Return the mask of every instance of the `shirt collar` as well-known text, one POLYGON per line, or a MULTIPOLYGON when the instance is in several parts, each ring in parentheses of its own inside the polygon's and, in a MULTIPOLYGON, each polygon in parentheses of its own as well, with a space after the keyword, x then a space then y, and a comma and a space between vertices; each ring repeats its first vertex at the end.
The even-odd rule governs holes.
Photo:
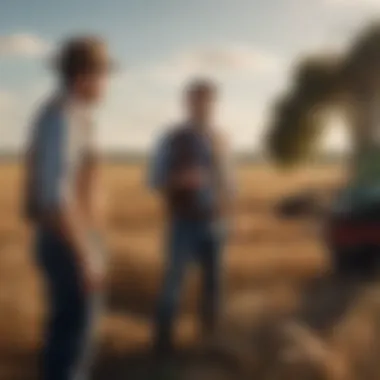
POLYGON ((85 103, 79 99, 68 93, 62 91, 55 96, 56 101, 62 104, 73 117, 83 120, 86 122, 92 121, 94 112, 94 107, 85 103))

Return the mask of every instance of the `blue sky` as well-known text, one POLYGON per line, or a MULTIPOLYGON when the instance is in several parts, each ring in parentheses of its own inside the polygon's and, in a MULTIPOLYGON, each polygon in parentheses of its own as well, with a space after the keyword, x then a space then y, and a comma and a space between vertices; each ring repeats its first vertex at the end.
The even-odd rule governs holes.
MULTIPOLYGON (((98 140, 105 149, 149 149, 155 137, 169 123, 181 118, 180 89, 184 82, 193 75, 208 75, 217 79, 223 90, 217 123, 230 135, 234 149, 248 150, 260 147, 265 125, 273 99, 287 84, 292 63, 301 55, 344 46, 356 30, 363 24, 380 14, 380 2, 376 0, 168 0, 1 0, 0 8, 0 148, 20 148, 27 137, 28 122, 37 103, 52 90, 53 83, 47 62, 55 47, 64 37, 81 33, 94 33, 102 35, 109 43, 112 51, 122 65, 123 71, 113 78, 107 100, 99 115, 98 140)), ((335 129, 329 139, 335 147, 342 144, 342 137, 335 129)))

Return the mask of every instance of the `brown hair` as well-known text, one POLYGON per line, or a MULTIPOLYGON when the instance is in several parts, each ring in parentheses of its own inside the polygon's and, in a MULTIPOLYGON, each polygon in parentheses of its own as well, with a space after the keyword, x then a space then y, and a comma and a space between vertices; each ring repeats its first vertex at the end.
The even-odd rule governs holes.
POLYGON ((80 75, 106 71, 110 69, 112 65, 109 57, 106 43, 101 38, 94 36, 85 36, 70 39, 63 43, 63 45, 57 59, 56 66, 58 72, 62 80, 66 84, 71 84, 80 75))
POLYGON ((191 97, 202 95, 216 95, 218 90, 216 83, 209 79, 198 79, 200 78, 192 80, 188 85, 187 85, 185 90, 186 96, 190 98, 191 97))

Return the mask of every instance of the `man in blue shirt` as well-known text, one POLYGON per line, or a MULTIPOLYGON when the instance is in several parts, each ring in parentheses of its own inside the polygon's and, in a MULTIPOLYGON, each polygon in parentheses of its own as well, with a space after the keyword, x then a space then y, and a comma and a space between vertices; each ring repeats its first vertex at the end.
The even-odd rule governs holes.
POLYGON ((231 178, 226 147, 212 124, 213 110, 217 96, 217 87, 209 80, 195 80, 186 88, 185 97, 187 120, 173 128, 161 140, 152 161, 150 176, 150 186, 160 193, 164 200, 167 209, 169 233, 167 245, 167 256, 163 287, 159 298, 154 345, 156 353, 167 355, 172 349, 172 330, 173 320, 177 309, 182 281, 186 270, 191 261, 195 260, 201 267, 203 281, 201 303, 201 317, 204 334, 210 335, 215 332, 219 313, 221 262, 221 255, 225 240, 225 223, 232 204, 233 195, 231 178))
POLYGON ((71 40, 66 43, 57 61, 57 70, 61 86, 59 90, 41 109, 34 125, 26 163, 27 180, 26 195, 27 214, 36 231, 36 249, 37 260, 45 280, 49 305, 49 314, 43 354, 42 379, 47 380, 84 380, 88 378, 89 354, 99 294, 104 273, 101 248, 96 237, 95 207, 96 155, 92 141, 93 129, 91 109, 104 95, 110 65, 106 46, 100 39, 93 37, 84 37, 71 40))

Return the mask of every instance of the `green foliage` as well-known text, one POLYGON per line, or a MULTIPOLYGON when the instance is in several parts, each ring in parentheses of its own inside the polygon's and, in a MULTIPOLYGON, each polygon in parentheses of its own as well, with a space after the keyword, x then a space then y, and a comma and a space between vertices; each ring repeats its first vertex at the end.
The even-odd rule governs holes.
POLYGON ((312 156, 318 145, 319 138, 323 130, 322 120, 326 110, 334 103, 339 91, 340 60, 336 57, 328 56, 319 56, 317 57, 310 57, 301 62, 297 68, 294 77, 294 86, 291 92, 278 102, 274 109, 272 122, 269 127, 268 144, 269 151, 273 159, 280 165, 287 166, 295 164, 312 156))
POLYGON ((380 22, 372 24, 363 31, 353 43, 347 54, 341 56, 323 55, 307 57, 301 61, 295 70, 292 89, 273 107, 273 113, 270 125, 267 143, 270 154, 277 163, 283 166, 293 165, 305 160, 312 156, 317 148, 320 138, 325 126, 324 115, 326 111, 341 105, 342 95, 347 95, 357 97, 372 91, 374 85, 380 85, 380 22))

